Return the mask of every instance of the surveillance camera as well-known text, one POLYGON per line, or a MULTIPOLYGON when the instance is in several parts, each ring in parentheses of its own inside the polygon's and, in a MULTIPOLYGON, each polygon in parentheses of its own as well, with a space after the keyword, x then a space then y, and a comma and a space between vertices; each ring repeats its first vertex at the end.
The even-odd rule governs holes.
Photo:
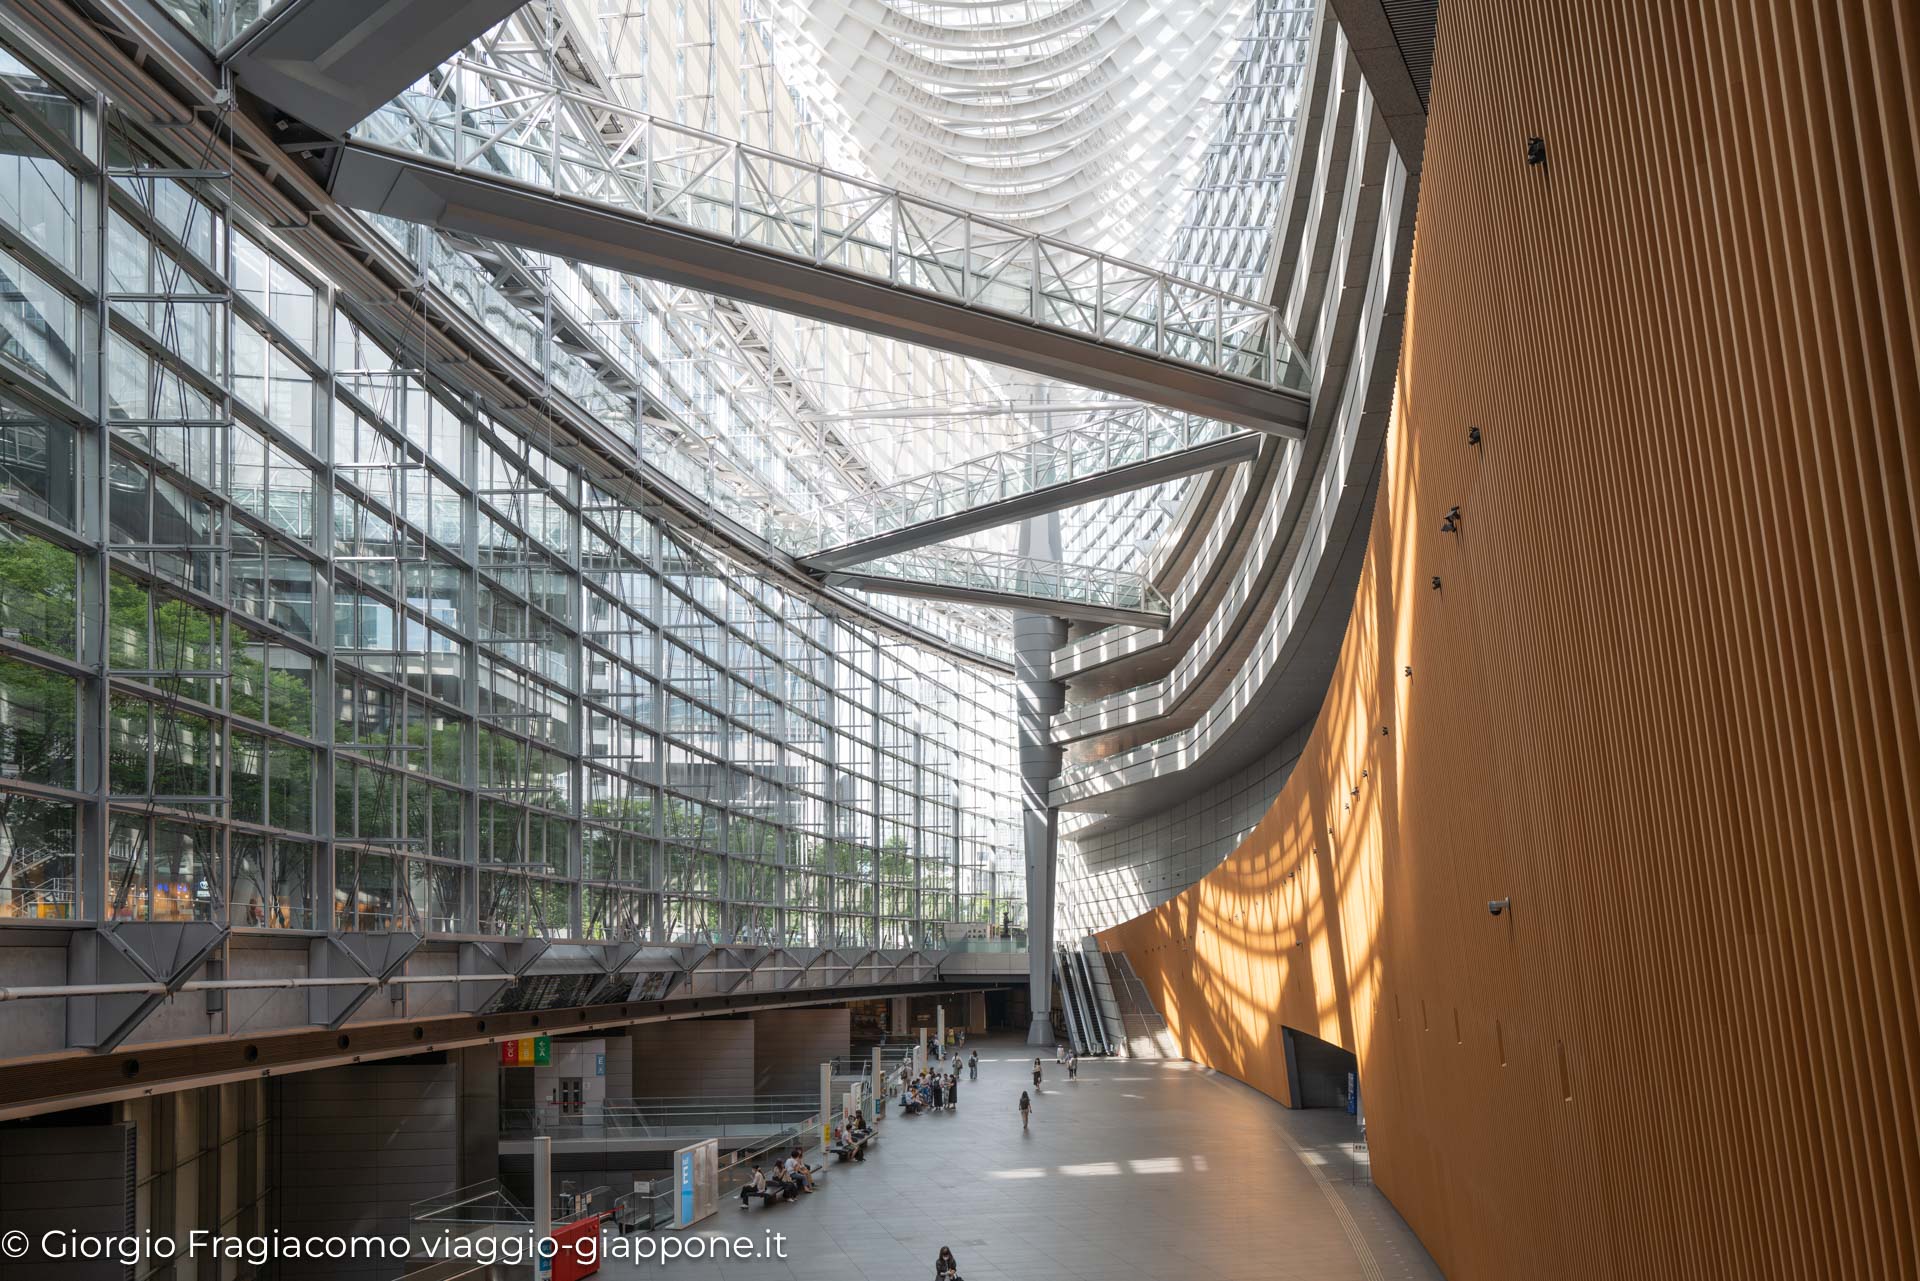
POLYGON ((1489 900, 1488 909, 1491 915, 1495 917, 1501 916, 1510 906, 1510 897, 1496 900, 1489 900))

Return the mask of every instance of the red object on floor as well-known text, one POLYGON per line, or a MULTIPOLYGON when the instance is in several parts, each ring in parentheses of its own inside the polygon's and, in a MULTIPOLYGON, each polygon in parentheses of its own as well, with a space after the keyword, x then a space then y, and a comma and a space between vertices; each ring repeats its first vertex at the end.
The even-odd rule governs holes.
POLYGON ((600 1215, 591 1215, 573 1223, 554 1227, 552 1238, 558 1245, 551 1271, 552 1281, 577 1281, 598 1272, 600 1267, 600 1253, 597 1243, 601 1225, 600 1215), (594 1241, 589 1263, 583 1262, 574 1245, 580 1240, 594 1241))

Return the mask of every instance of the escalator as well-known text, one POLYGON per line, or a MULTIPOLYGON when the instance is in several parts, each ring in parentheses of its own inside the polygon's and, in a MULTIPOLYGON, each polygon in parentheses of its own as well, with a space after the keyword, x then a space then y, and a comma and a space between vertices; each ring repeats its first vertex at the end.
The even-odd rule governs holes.
POLYGON ((1081 986, 1082 999, 1092 1034, 1099 1047, 1099 1053, 1106 1055, 1117 1055, 1119 1048, 1088 961, 1086 946, 1073 950, 1073 959, 1081 986))
POLYGON ((1099 957, 1108 973, 1111 987, 1121 1018, 1120 1032, 1130 1057, 1148 1059, 1179 1059, 1183 1057, 1164 1020, 1154 1006, 1150 995, 1124 952, 1101 952, 1099 957))
POLYGON ((1055 955, 1055 972, 1072 1044, 1076 1054, 1102 1056, 1114 1053, 1094 991, 1084 955, 1078 948, 1059 947, 1055 955))
POLYGON ((1083 1028, 1067 951, 1063 948, 1055 948, 1054 976, 1059 1000, 1057 1006, 1065 1021, 1069 1044, 1076 1054, 1085 1055, 1091 1053, 1083 1028))

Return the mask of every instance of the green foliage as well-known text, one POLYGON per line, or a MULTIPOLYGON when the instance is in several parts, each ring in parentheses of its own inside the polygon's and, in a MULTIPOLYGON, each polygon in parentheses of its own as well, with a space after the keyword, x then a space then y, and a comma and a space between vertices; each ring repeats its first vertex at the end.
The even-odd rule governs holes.
POLYGON ((31 535, 0 531, 0 627, 18 631, 24 643, 70 658, 75 657, 77 581, 77 559, 74 553, 31 535))

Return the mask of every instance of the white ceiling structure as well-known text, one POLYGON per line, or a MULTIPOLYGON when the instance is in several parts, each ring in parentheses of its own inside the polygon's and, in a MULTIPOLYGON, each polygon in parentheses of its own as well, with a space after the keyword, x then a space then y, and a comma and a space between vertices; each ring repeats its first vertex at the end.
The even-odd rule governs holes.
POLYGON ((1246 27, 1251 0, 780 0, 778 34, 796 89, 839 114, 870 170, 894 186, 1082 246, 1148 263, 1161 257, 1218 120, 1228 67, 1246 27))
MULTIPOLYGON (((553 49, 550 74, 583 80, 594 92, 709 133, 807 159, 1080 246, 1248 294, 1257 289, 1290 143, 1296 70, 1312 23, 1313 0, 534 0, 483 54, 537 64, 553 49)), ((662 368, 685 382, 680 397, 687 454, 744 507, 803 515, 878 487, 1068 429, 1144 412, 1131 402, 832 326, 633 280, 651 315, 645 342, 662 368)), ((1067 537, 1081 559, 1125 566, 1167 530, 1183 480, 1067 513, 1067 537)), ((1012 550, 1012 528, 966 536, 977 548, 1012 550)), ((993 629, 1005 624, 998 611, 935 605, 993 629)))

